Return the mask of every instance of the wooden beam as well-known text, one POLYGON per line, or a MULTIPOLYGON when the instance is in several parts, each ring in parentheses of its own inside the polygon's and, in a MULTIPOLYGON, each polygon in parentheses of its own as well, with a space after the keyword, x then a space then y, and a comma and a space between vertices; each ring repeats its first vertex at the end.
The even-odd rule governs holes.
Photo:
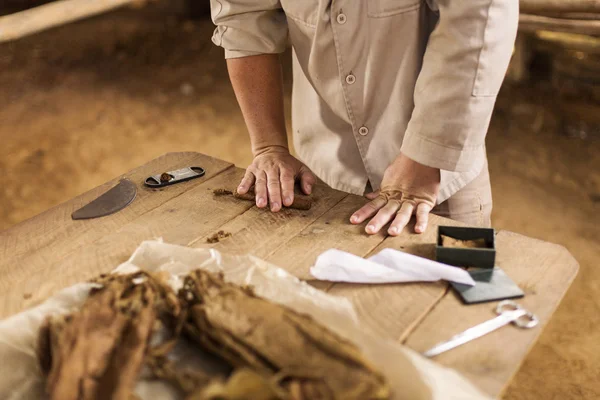
POLYGON ((0 17, 0 43, 15 40, 28 35, 105 12, 133 3, 138 2, 138 0, 60 0, 20 12, 0 17))
POLYGON ((554 12, 585 13, 593 13, 595 12, 600 13, 600 0, 520 0, 520 6, 521 12, 532 14, 544 14, 554 12))
POLYGON ((582 34, 591 35, 600 35, 600 21, 596 20, 577 20, 560 18, 556 18, 536 15, 525 14, 521 14, 519 20, 519 28, 521 31, 530 32, 540 30, 544 30, 582 34))

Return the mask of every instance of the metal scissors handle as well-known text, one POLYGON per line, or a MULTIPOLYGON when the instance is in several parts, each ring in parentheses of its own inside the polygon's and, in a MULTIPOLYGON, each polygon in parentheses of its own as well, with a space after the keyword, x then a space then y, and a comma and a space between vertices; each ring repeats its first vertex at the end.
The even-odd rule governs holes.
POLYGON ((481 324, 468 329, 454 336, 449 340, 438 344, 431 349, 422 354, 427 357, 432 357, 459 346, 470 341, 480 337, 510 323, 512 323, 520 328, 527 329, 535 327, 539 321, 537 317, 532 313, 524 309, 516 303, 506 299, 498 304, 495 311, 498 316, 481 324))

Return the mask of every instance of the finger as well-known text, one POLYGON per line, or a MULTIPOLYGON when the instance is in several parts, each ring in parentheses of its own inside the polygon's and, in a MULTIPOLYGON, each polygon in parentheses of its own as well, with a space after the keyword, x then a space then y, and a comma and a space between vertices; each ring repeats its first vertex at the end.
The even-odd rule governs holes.
POLYGON ((366 194, 365 197, 371 200, 375 199, 379 194, 381 192, 379 190, 369 193, 366 194))
POLYGON ((360 224, 368 218, 376 214, 387 202, 387 198, 383 196, 378 196, 378 197, 366 204, 352 215, 349 221, 354 224, 360 224))
POLYGON ((313 186, 316 184, 316 176, 306 167, 304 166, 300 168, 299 174, 302 191, 307 195, 311 195, 313 186))
POLYGON ((279 169, 274 167, 266 172, 267 176, 267 188, 271 211, 278 212, 281 208, 282 203, 281 196, 281 189, 279 169))
POLYGON ((256 205, 260 208, 264 208, 267 204, 267 180, 266 173, 262 170, 255 173, 255 185, 256 205))
POLYGON ((395 217, 396 213, 400 208, 400 202, 396 200, 389 200, 385 206, 379 210, 375 217, 370 221, 365 230, 369 234, 374 234, 378 232, 385 225, 389 222, 395 217))
POLYGON ((425 203, 421 203, 417 206, 416 213, 416 218, 415 233, 422 233, 426 230, 428 223, 428 218, 432 208, 429 204, 425 203))
POLYGON ((243 178, 240 183, 240 184, 237 189, 238 194, 243 194, 247 193, 254 183, 255 179, 255 178, 254 174, 249 170, 251 169, 247 169, 243 178))
POLYGON ((413 212, 414 208, 414 203, 409 201, 404 201, 400 209, 397 213, 395 218, 387 232, 393 236, 400 234, 404 228, 409 222, 413 212))
POLYGON ((289 206, 293 203, 294 197, 294 186, 295 182, 294 175, 291 170, 287 169, 280 169, 281 190, 282 188, 283 203, 285 206, 289 206))

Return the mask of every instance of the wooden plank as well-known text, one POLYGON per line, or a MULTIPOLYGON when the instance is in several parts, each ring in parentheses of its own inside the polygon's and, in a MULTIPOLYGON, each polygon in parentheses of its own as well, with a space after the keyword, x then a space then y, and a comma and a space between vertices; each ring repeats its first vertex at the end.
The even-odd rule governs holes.
MULTIPOLYGON (((352 302, 362 322, 371 329, 381 335, 402 341, 441 299, 447 291, 448 284, 444 282, 427 283, 408 283, 402 284, 368 285, 338 283, 334 285, 327 291, 331 294, 346 297, 352 302)), ((414 222, 411 222, 402 235, 395 237, 388 236, 384 241, 371 251, 370 255, 375 254, 386 248, 395 249, 429 259, 435 259, 435 245, 438 225, 462 226, 464 224, 444 218, 431 215, 429 229, 423 234, 414 234, 414 222)))
MULTIPOLYGON (((436 216, 431 216, 431 226, 425 234, 420 235, 406 233, 398 237, 386 237, 385 232, 370 237, 364 233, 364 224, 356 227, 348 222, 350 215, 364 204, 366 200, 358 196, 350 195, 306 228, 297 236, 265 259, 285 269, 289 272, 323 290, 327 290, 332 294, 347 297, 354 305, 362 322, 378 333, 396 339, 403 339, 410 331, 442 297, 446 290, 447 284, 443 283, 382 285, 334 284, 314 281, 309 272, 309 268, 323 251, 335 248, 361 256, 366 256, 388 247, 397 249, 428 258, 434 258, 434 245, 438 224, 451 225, 461 225, 460 223, 436 216)), ((406 230, 411 232, 412 224, 406 230)))
POLYGON ((521 12, 541 13, 554 12, 600 12, 600 0, 520 0, 520 8, 521 12))
MULTIPOLYGON (((210 234, 217 228, 252 207, 252 203, 243 201, 226 205, 214 199, 212 193, 206 187, 217 185, 222 186, 242 177, 239 169, 231 168, 211 179, 191 188, 183 194, 146 213, 115 231, 77 249, 62 259, 54 258, 42 268, 33 269, 28 265, 16 265, 0 277, 0 292, 2 296, 0 307, 0 319, 46 298, 61 288, 89 279, 101 273, 109 271, 128 258, 142 241, 162 237, 166 242, 185 245, 197 238, 210 234), (23 299, 25 294, 32 295, 28 300, 23 299)), ((169 187, 175 189, 176 185, 169 187)))
POLYGON ((214 188, 233 188, 243 176, 244 170, 231 168, 214 178, 169 201, 129 223, 112 233, 56 262, 49 268, 32 271, 17 270, 9 279, 0 280, 0 288, 8 291, 4 296, 8 305, 0 310, 1 314, 8 314, 47 297, 60 288, 110 270, 125 260, 143 240, 161 237, 168 243, 186 245, 207 246, 205 239, 219 230, 226 230, 235 236, 213 245, 227 251, 241 253, 251 252, 256 255, 263 256, 275 250, 340 201, 346 194, 329 188, 321 184, 314 186, 314 205, 309 211, 287 210, 275 214, 255 207, 252 202, 241 201, 232 197, 217 197, 212 194, 214 188), (23 293, 32 293, 32 288, 36 288, 35 293, 29 301, 22 302, 23 293), (58 271, 62 271, 56 279, 48 279, 58 271))
MULTIPOLYGON (((500 329, 474 341, 436 357, 435 361, 455 369, 485 392, 493 396, 499 397, 518 369, 530 348, 535 342, 558 305, 577 272, 578 264, 564 247, 525 237, 511 232, 502 231, 497 234, 498 264, 526 293, 526 297, 518 301, 524 307, 537 315, 541 322, 538 327, 527 330, 509 326, 500 329)), ((418 352, 422 352, 464 330, 494 317, 493 309, 496 303, 464 306, 454 293, 449 293, 426 317, 418 327, 411 332, 405 344, 418 352)))
POLYGON ((7 279, 20 268, 14 268, 14 265, 26 266, 30 271, 43 267, 51 260, 56 261, 74 250, 118 229, 141 215, 180 195, 190 189, 203 183, 233 165, 223 161, 197 153, 168 153, 103 185, 0 233, 0 281, 7 279), (112 215, 96 219, 73 221, 70 216, 72 212, 86 204, 113 186, 124 176, 137 184, 138 192, 135 200, 126 208, 112 215), (191 165, 202 166, 206 171, 206 176, 191 181, 171 186, 167 189, 148 189, 142 183, 147 176, 163 171, 185 167, 191 165))
MULTIPOLYGON (((254 207, 219 229, 233 234, 232 239, 227 239, 213 246, 220 250, 238 254, 249 253, 268 260, 325 291, 331 287, 330 293, 350 298, 363 322, 375 331, 395 339, 403 339, 414 326, 441 298, 446 290, 446 283, 384 285, 367 285, 335 284, 312 281, 308 269, 320 253, 330 248, 336 248, 364 256, 389 247, 427 258, 433 259, 438 224, 459 226, 463 224, 432 215, 430 229, 423 235, 407 233, 399 237, 387 237, 382 243, 383 233, 372 238, 364 234, 364 226, 349 225, 348 217, 366 201, 358 196, 349 196, 311 224, 307 219, 315 216, 294 210, 289 210, 285 213, 274 214, 254 207), (298 230, 298 223, 307 225, 299 235, 285 243, 291 235, 286 232, 298 230)), ((340 193, 324 187, 316 187, 315 192, 315 206, 328 210, 333 204, 322 207, 323 196, 329 192, 329 196, 340 193)), ((202 238, 198 242, 201 246, 207 238, 202 238)), ((406 231, 412 233, 412 225, 406 231)), ((224 197, 224 201, 235 201, 224 197)))
POLYGON ((600 21, 596 20, 575 20, 527 14, 521 14, 519 18, 519 30, 527 32, 534 32, 540 30, 546 30, 558 32, 563 32, 579 34, 594 35, 600 34, 600 21))
POLYGON ((185 191, 190 186, 196 185, 219 173, 233 164, 197 153, 168 153, 81 195, 46 211, 5 231, 0 232, 0 266, 5 265, 6 257, 17 257, 34 252, 50 244, 56 245, 57 240, 75 237, 85 234, 95 233, 100 235, 113 230, 123 225, 150 209, 154 208, 163 202, 185 191), (71 213, 89 202, 113 186, 122 178, 127 178, 138 184, 140 189, 134 202, 126 208, 115 214, 99 219, 84 221, 72 221, 70 217, 71 213), (163 190, 159 196, 152 196, 146 201, 149 193, 154 193, 153 189, 148 189, 142 186, 142 182, 149 174, 191 165, 196 162, 207 169, 206 177, 174 186, 176 190, 163 190), (27 237, 27 242, 21 239, 27 237))
MULTIPOLYGON (((222 251, 233 254, 249 254, 265 259, 304 229, 341 201, 347 194, 330 188, 322 183, 314 186, 312 195, 313 204, 310 210, 304 210, 284 209, 277 213, 273 213, 266 209, 260 209, 256 207, 252 207, 244 213, 217 229, 233 234, 231 237, 210 246, 222 251)), ((228 196, 226 197, 218 197, 214 200, 221 202, 223 207, 233 204, 239 203, 240 200, 228 196)), ((203 237, 189 244, 192 247, 205 246, 207 237, 203 237)), ((243 170, 240 170, 240 176, 243 176, 243 170)), ((238 182, 233 182, 232 188, 238 182)))
POLYGON ((360 196, 348 195, 332 209, 304 229, 296 236, 266 259, 301 279, 308 280, 313 279, 308 270, 313 264, 319 254, 331 248, 337 248, 363 257, 385 239, 385 233, 381 232, 375 235, 369 236, 364 231, 365 224, 358 226, 349 224, 349 217, 368 201, 360 196))
POLYGON ((137 2, 137 0, 60 0, 13 14, 0 17, 0 43, 18 39, 38 32, 71 22, 96 15, 137 2))

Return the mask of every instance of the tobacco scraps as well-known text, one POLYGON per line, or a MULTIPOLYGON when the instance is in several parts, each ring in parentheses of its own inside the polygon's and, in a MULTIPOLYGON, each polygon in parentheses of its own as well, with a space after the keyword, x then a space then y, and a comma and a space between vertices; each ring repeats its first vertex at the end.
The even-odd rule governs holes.
POLYGON ((442 239, 442 246, 446 247, 465 248, 485 248, 487 247, 485 239, 466 240, 462 240, 451 237, 445 235, 441 235, 442 239))
POLYGON ((224 239, 233 235, 229 232, 226 232, 222 230, 221 230, 206 239, 206 242, 211 244, 220 242, 220 240, 224 239))

